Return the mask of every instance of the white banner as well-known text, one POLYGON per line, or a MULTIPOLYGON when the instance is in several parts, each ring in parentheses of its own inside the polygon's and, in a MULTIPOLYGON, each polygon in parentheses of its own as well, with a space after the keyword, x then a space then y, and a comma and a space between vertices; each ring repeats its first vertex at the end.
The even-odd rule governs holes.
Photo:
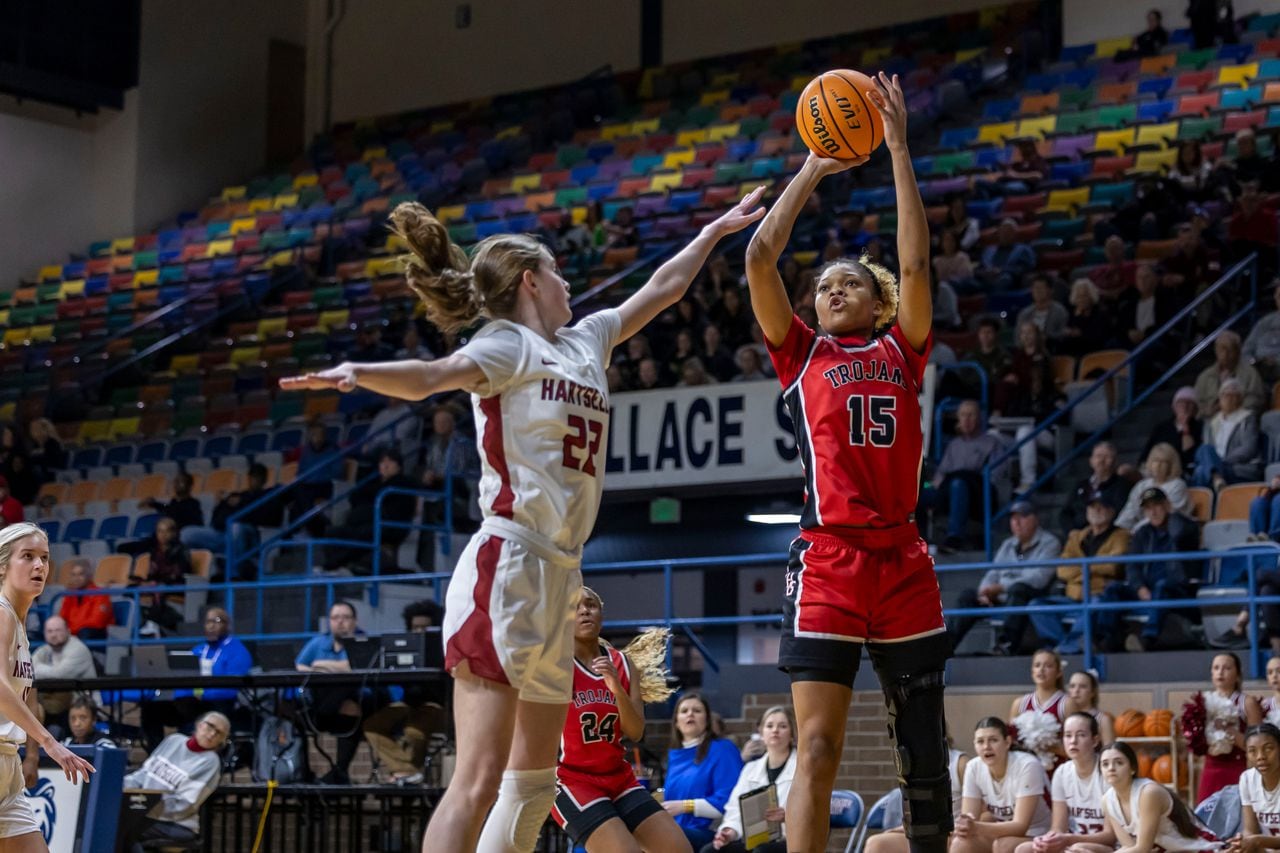
MULTIPOLYGON (((606 490, 666 489, 702 485, 803 479, 789 414, 781 399, 781 385, 775 380, 617 393, 610 398, 612 410, 608 440, 606 490)), ((921 396, 926 448, 929 440, 935 371, 932 364, 926 372, 925 391, 921 396)))
POLYGON ((67 780, 64 773, 57 767, 48 768, 42 767, 38 771, 38 783, 26 792, 44 841, 51 853, 71 853, 76 848, 77 832, 84 793, 88 783, 73 784, 67 780))

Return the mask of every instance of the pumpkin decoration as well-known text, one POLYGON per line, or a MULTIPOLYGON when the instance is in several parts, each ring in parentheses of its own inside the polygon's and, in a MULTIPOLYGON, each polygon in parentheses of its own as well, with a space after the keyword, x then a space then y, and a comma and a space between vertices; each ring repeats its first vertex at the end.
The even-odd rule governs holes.
POLYGON ((1173 715, 1171 710, 1165 709, 1160 709, 1147 712, 1143 728, 1145 737, 1170 737, 1173 715))
POLYGON ((1144 730, 1146 716, 1143 712, 1135 709, 1127 709, 1115 720, 1115 731, 1118 737, 1145 737, 1144 730))
POLYGON ((1144 750, 1137 753, 1138 763, 1137 776, 1145 778, 1152 778, 1153 764, 1152 754, 1144 750))

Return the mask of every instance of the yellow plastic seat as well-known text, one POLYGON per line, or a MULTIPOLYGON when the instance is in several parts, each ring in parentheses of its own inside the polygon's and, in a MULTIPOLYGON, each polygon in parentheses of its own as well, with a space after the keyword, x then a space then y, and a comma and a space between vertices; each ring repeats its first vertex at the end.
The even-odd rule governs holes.
POLYGON ((1112 151, 1118 154, 1123 154, 1125 148, 1135 145, 1135 128, 1126 128, 1117 130, 1099 131, 1096 136, 1094 146, 1096 150, 1105 150, 1112 151))
POLYGON ((1017 126, 1017 137, 1035 137, 1044 138, 1055 131, 1057 116, 1050 115, 1034 118, 1022 119, 1017 126))
POLYGON ((1135 140, 1136 145, 1157 144, 1163 147, 1169 147, 1177 138, 1179 123, 1175 121, 1161 124, 1144 125, 1138 128, 1135 140))
POLYGON ((997 144, 1003 144, 1006 140, 1017 136, 1017 124, 1012 122, 981 125, 979 129, 978 142, 997 144))

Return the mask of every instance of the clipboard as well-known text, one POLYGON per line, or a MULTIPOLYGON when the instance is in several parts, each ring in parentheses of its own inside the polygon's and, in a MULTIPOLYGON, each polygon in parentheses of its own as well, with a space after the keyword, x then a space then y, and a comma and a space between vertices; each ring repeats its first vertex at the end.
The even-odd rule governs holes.
POLYGON ((748 852, 765 843, 782 840, 782 823, 766 820, 764 816, 767 810, 777 807, 778 802, 776 785, 770 784, 739 795, 739 806, 742 819, 743 833, 742 841, 748 852))

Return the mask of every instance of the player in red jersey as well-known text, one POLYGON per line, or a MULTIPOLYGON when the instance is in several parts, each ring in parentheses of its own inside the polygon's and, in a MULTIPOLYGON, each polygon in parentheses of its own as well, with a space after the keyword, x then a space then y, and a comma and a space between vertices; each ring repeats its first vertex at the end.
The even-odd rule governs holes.
POLYGON ((950 654, 934 566, 914 521, 923 443, 918 395, 932 340, 928 228, 907 145, 907 109, 898 78, 880 74, 868 97, 881 112, 896 185, 901 286, 887 270, 865 259, 840 258, 824 267, 817 282, 814 307, 825 336, 816 333, 795 316, 776 266, 801 210, 823 177, 865 163, 868 158, 840 161, 811 155, 762 223, 747 251, 747 275, 753 308, 767 341, 792 419, 807 482, 800 536, 793 542, 787 570, 780 666, 790 674, 798 729, 798 767, 787 805, 788 850, 823 851, 829 831, 829 798, 841 758, 847 713, 863 647, 868 651, 884 692, 904 805, 904 822, 912 850, 942 853, 952 826, 948 756, 942 700, 944 663, 950 654))
POLYGON ((565 724, 557 770, 557 791, 552 816, 577 845, 585 846, 589 853, 613 851, 691 851, 684 833, 654 797, 639 784, 622 748, 623 737, 637 742, 644 735, 644 702, 665 700, 670 694, 662 667, 666 644, 666 631, 647 631, 627 646, 627 654, 600 640, 604 607, 599 595, 584 585, 577 610, 574 634, 574 667, 572 699, 565 724))

